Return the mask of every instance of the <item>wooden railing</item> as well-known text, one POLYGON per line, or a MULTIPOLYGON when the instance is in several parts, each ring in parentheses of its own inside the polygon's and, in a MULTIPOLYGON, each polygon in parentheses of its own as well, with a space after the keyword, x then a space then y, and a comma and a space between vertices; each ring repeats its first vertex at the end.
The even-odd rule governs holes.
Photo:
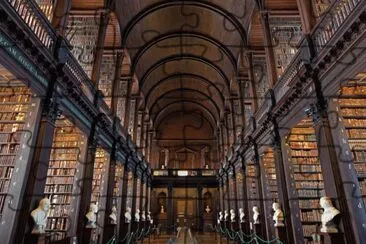
POLYGON ((49 22, 47 18, 37 5, 33 0, 2 0, 10 4, 10 5, 22 19, 25 23, 32 31, 39 40, 45 47, 51 51, 53 50, 54 45, 56 41, 56 35, 49 22))
POLYGON ((331 39, 337 31, 351 14, 352 12, 358 5, 365 4, 364 0, 342 0, 340 1, 335 1, 329 9, 324 15, 313 33, 312 37, 315 48, 317 53, 320 53, 327 45, 331 39))

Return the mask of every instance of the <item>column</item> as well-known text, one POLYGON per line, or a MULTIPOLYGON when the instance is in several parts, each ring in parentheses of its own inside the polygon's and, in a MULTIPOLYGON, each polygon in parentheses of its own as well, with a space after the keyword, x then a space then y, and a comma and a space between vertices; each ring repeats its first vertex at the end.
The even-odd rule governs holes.
POLYGON ((200 231, 203 231, 204 220, 203 219, 204 210, 203 201, 203 187, 200 185, 197 186, 198 205, 198 215, 199 217, 198 222, 198 226, 200 231))
POLYGON ((107 12, 104 12, 100 13, 99 23, 98 38, 96 44, 96 48, 94 56, 93 68, 92 72, 91 79, 94 84, 94 85, 98 86, 100 75, 101 66, 103 55, 105 38, 106 34, 107 27, 110 17, 109 13, 107 12))
POLYGON ((312 10, 311 1, 309 1, 297 0, 297 4, 301 19, 301 22, 302 32, 306 35, 310 34, 313 28, 316 23, 316 20, 314 14, 312 10))
POLYGON ((91 229, 86 228, 87 221, 85 215, 88 211, 90 204, 92 190, 92 186, 94 167, 95 158, 97 147, 97 138, 99 133, 99 129, 96 121, 93 121, 92 127, 87 141, 87 150, 85 160, 84 173, 83 178, 80 179, 79 184, 81 190, 80 199, 79 214, 77 224, 77 238, 79 242, 84 243, 89 243, 91 238, 91 229))
POLYGON ((67 22, 71 8, 71 4, 72 0, 57 0, 54 6, 54 10, 52 20, 52 25, 60 36, 65 36, 65 31, 67 26, 67 22))
MULTIPOLYGON (((321 85, 319 80, 315 77, 314 82, 317 94, 317 100, 316 104, 312 104, 307 114, 312 116, 316 134, 321 166, 322 170, 326 196, 330 197, 335 203, 335 207, 341 211, 342 215, 341 223, 339 227, 342 232, 344 232, 344 236, 347 243, 356 243, 356 236, 363 236, 357 233, 361 230, 352 222, 361 220, 360 217, 354 216, 356 219, 352 219, 350 212, 356 211, 354 210, 355 204, 352 208, 348 208, 347 198, 351 196, 345 192, 345 187, 343 181, 338 179, 343 179, 340 167, 338 161, 339 156, 336 152, 333 138, 331 129, 332 129, 328 118, 327 107, 327 103, 320 89, 321 85)), ((342 160, 340 164, 344 163, 342 160)), ((335 123, 339 123, 337 120, 335 123)))
POLYGON ((169 232, 171 227, 174 223, 173 208, 173 185, 171 184, 169 184, 167 188, 168 193, 167 198, 167 208, 168 222, 168 226, 169 232))
POLYGON ((123 181, 122 190, 122 198, 121 209, 119 219, 120 226, 118 230, 118 234, 117 237, 119 241, 125 240, 126 236, 130 233, 130 223, 126 223, 125 216, 126 209, 127 207, 128 193, 129 181, 133 179, 129 178, 131 170, 129 168, 129 162, 127 158, 124 167, 123 181))
MULTIPOLYGON (((33 157, 28 154, 30 160, 26 166, 20 165, 15 165, 14 170, 19 176, 23 175, 24 183, 20 182, 12 181, 12 187, 16 189, 9 188, 9 193, 14 194, 13 199, 7 199, 13 204, 4 204, 4 214, 2 218, 3 223, 9 226, 13 225, 12 232, 1 227, 1 234, 2 240, 6 242, 5 239, 9 240, 8 244, 12 242, 16 243, 24 241, 31 243, 36 240, 30 234, 33 227, 33 223, 30 216, 31 211, 37 208, 39 202, 43 197, 52 145, 55 126, 55 122, 59 113, 58 102, 51 95, 42 101, 43 106, 41 110, 39 100, 37 105, 38 109, 38 113, 33 118, 35 128, 29 128, 32 121, 28 121, 26 126, 34 133, 30 139, 33 139, 33 157), (21 211, 15 211, 15 209, 21 209, 21 211), (17 167, 19 171, 17 173, 17 167), (51 104, 52 99, 54 99, 51 104)), ((20 158, 24 163, 23 158, 24 154, 20 158)), ((22 148, 26 148, 25 144, 22 148)), ((11 178, 15 179, 15 175, 11 178)))
POLYGON ((231 180, 233 185, 233 193, 234 199, 231 199, 232 205, 232 207, 230 208, 234 209, 236 217, 235 221, 238 222, 238 213, 239 215, 238 208, 238 196, 236 188, 237 190, 236 174, 234 166, 232 164, 232 172, 233 172, 231 176, 231 180))
POLYGON ((276 64, 275 57, 273 49, 273 45, 272 40, 270 27, 269 22, 269 14, 267 13, 262 13, 261 15, 261 19, 263 27, 264 33, 264 41, 266 57, 266 61, 267 71, 269 86, 271 88, 275 85, 277 81, 277 77, 276 64))
POLYGON ((257 93, 254 78, 253 64, 252 57, 252 53, 248 53, 247 56, 249 67, 248 67, 249 85, 249 93, 250 97, 252 100, 252 107, 253 115, 256 111, 258 106, 257 96, 257 93))
MULTIPOLYGON (((115 225, 111 225, 111 220, 109 216, 111 212, 113 205, 113 200, 115 184, 116 163, 116 153, 119 148, 120 144, 116 141, 115 140, 113 145, 111 153, 109 166, 107 170, 107 176, 103 187, 106 188, 105 191, 106 192, 105 199, 105 210, 103 216, 101 216, 103 219, 103 233, 101 237, 102 243, 106 243, 112 238, 115 233, 115 225)), ((98 217, 99 219, 99 214, 98 217)))
POLYGON ((282 153, 282 149, 281 138, 277 122, 276 120, 273 120, 273 147, 272 145, 276 169, 276 175, 279 198, 281 206, 285 216, 287 216, 284 221, 285 225, 286 236, 286 240, 282 240, 286 243, 295 243, 294 239, 299 238, 293 230, 294 230, 293 226, 300 226, 301 224, 298 218, 295 218, 297 211, 293 211, 290 206, 289 195, 289 191, 290 187, 286 180, 286 174, 284 161, 282 153))
POLYGON ((121 68, 123 60, 123 52, 121 51, 117 51, 116 63, 115 70, 114 80, 112 86, 112 91, 111 108, 111 113, 119 118, 121 124, 121 114, 117 114, 118 108, 118 104, 120 96, 120 90, 119 92, 120 84, 121 68))

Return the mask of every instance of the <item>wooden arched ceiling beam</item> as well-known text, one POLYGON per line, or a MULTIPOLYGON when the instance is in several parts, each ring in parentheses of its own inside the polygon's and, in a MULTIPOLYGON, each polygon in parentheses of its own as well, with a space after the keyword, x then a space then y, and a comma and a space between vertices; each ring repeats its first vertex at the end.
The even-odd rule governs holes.
POLYGON ((174 93, 178 93, 178 92, 183 94, 186 93, 191 93, 196 94, 202 97, 201 99, 199 98, 195 98, 191 96, 189 96, 189 98, 182 97, 178 97, 178 96, 174 97, 174 101, 181 101, 186 100, 198 102, 202 102, 205 101, 210 103, 213 107, 215 111, 211 112, 218 115, 220 115, 220 109, 217 103, 211 97, 204 93, 193 89, 185 88, 181 88, 183 89, 169 91, 159 96, 154 102, 149 109, 150 110, 152 116, 154 114, 155 110, 154 110, 157 105, 158 107, 159 102, 163 100, 167 101, 169 103, 170 101, 167 100, 173 100, 173 95, 170 99, 169 96, 170 95, 174 93))
POLYGON ((176 55, 172 55, 164 58, 160 60, 154 64, 141 76, 140 83, 140 87, 143 88, 144 84, 148 77, 150 73, 162 66, 167 64, 168 63, 173 61, 188 60, 194 60, 204 65, 210 66, 212 68, 218 73, 220 77, 224 80, 225 84, 224 84, 226 89, 229 90, 230 86, 230 82, 228 77, 222 69, 212 61, 200 56, 188 54, 178 54, 176 55))
POLYGON ((159 91, 160 90, 157 90, 162 84, 174 81, 175 80, 185 78, 192 79, 197 81, 200 83, 204 83, 203 87, 205 87, 210 95, 212 95, 212 97, 215 97, 214 94, 220 98, 222 104, 224 104, 225 99, 223 93, 222 89, 220 90, 218 86, 213 82, 209 80, 202 76, 190 73, 175 73, 160 80, 150 89, 145 94, 146 105, 147 104, 149 104, 152 93, 159 91))
POLYGON ((122 46, 125 47, 129 36, 135 25, 147 16, 153 13, 162 9, 166 9, 172 7, 190 6, 194 7, 207 9, 220 15, 226 20, 227 20, 233 25, 240 36, 241 40, 241 46, 243 47, 247 44, 246 37, 246 32, 242 25, 234 15, 225 9, 213 3, 200 0, 179 0, 175 1, 169 0, 164 0, 166 1, 161 1, 151 5, 142 10, 131 19, 126 26, 122 34, 122 46))
MULTIPOLYGON (((154 128, 158 128, 161 123, 162 122, 173 112, 178 112, 178 111, 182 112, 182 106, 191 106, 196 109, 200 111, 204 111, 205 117, 209 122, 212 127, 212 128, 216 128, 217 123, 218 119, 208 108, 198 102, 186 100, 181 100, 179 101, 175 101, 170 103, 161 110, 154 116, 152 118, 153 123, 156 127, 154 128)), ((189 112, 193 111, 190 107, 188 111, 189 112)))
POLYGON ((237 66, 235 57, 231 51, 221 42, 214 38, 208 35, 199 32, 187 31, 175 31, 177 32, 166 33, 158 36, 149 41, 150 42, 145 43, 145 45, 140 48, 134 57, 131 67, 131 73, 134 73, 136 71, 136 67, 142 56, 151 48, 152 48, 160 42, 161 42, 168 39, 177 38, 181 38, 186 37, 195 38, 206 41, 212 45, 213 45, 218 48, 221 52, 227 56, 235 70, 237 69, 236 65, 237 66))

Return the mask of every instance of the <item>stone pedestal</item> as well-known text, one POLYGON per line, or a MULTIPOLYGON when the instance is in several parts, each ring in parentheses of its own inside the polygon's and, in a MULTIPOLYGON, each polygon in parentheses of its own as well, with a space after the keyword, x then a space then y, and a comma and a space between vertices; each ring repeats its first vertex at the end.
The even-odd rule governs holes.
POLYGON ((280 226, 282 227, 275 227, 275 234, 276 238, 285 243, 286 243, 287 237, 286 229, 285 226, 280 226))
POLYGON ((344 238, 344 234, 342 233, 321 233, 321 243, 326 244, 344 244, 346 243, 344 238))

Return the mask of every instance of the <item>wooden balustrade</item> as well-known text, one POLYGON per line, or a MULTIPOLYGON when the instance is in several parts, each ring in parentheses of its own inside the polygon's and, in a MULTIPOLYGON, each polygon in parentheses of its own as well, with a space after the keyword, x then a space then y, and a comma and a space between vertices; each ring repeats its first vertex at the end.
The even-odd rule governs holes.
POLYGON ((32 1, 34 0, 6 0, 6 3, 10 4, 10 5, 17 13, 21 17, 25 23, 32 31, 36 36, 41 43, 48 49, 52 52, 56 39, 56 35, 49 22, 46 17, 37 4, 32 1))

